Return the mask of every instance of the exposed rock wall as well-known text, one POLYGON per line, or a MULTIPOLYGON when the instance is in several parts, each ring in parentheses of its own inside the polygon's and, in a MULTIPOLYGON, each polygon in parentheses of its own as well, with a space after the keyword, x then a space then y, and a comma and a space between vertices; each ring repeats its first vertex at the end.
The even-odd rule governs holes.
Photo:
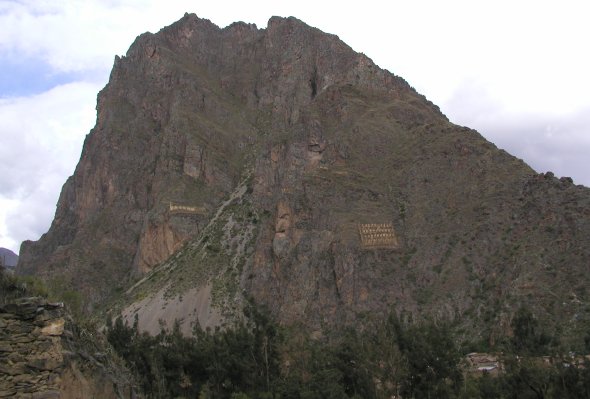
POLYGON ((265 30, 240 22, 221 29, 210 22, 189 14, 157 33, 140 35, 123 58, 117 57, 108 85, 99 93, 97 124, 87 137, 77 170, 64 186, 51 230, 37 242, 23 243, 18 271, 55 279, 84 293, 87 309, 125 291, 122 307, 128 320, 138 315, 150 332, 158 318, 171 322, 169 315, 182 319, 187 330, 196 322, 211 326, 231 320, 247 297, 265 305, 281 323, 300 323, 315 331, 357 323, 361 317, 381 317, 392 311, 456 320, 473 339, 491 338, 509 324, 512 311, 523 303, 535 308, 535 313, 574 336, 586 331, 590 315, 587 265, 590 261, 590 190, 547 174, 541 174, 487 141, 474 130, 454 125, 432 104, 399 77, 379 67, 338 39, 292 18, 272 17, 265 30), (358 225, 390 225, 397 242, 386 245, 363 245, 358 225), (201 213, 185 216, 168 212, 171 202, 205 210, 201 213), (129 290, 130 279, 138 273, 147 273, 129 290))
MULTIPOLYGON (((109 82, 98 97, 96 125, 86 138, 80 161, 74 174, 64 185, 51 228, 39 241, 23 243, 18 273, 42 275, 48 280, 58 275, 68 284, 84 292, 87 310, 108 297, 115 288, 123 288, 133 275, 147 272, 170 256, 198 231, 212 214, 206 214, 201 218, 167 218, 165 209, 170 201, 213 209, 232 191, 258 150, 265 147, 268 136, 290 135, 289 130, 307 117, 305 109, 314 99, 337 85, 356 85, 398 98, 422 98, 404 80, 377 67, 365 56, 355 52, 336 37, 311 28, 295 18, 272 18, 265 30, 239 22, 221 30, 209 21, 188 15, 156 34, 147 33, 139 36, 124 58, 116 58, 109 82)), ((316 128, 309 139, 309 163, 317 166, 325 145, 316 128)), ((426 102, 422 105, 428 113, 441 116, 436 107, 426 102)))
POLYGON ((136 398, 128 373, 115 366, 104 353, 87 351, 99 349, 92 343, 83 344, 78 330, 68 317, 61 303, 50 303, 40 298, 24 298, 10 304, 0 305, 0 398, 10 397, 40 399, 99 398, 136 398))

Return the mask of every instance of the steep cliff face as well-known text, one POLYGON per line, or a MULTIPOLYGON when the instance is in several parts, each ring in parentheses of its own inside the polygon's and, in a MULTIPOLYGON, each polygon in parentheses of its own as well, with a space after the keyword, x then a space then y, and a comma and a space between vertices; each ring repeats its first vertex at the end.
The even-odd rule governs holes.
POLYGON ((188 14, 180 21, 155 35, 145 34, 139 37, 124 58, 116 59, 109 83, 99 95, 97 124, 86 139, 80 162, 74 174, 64 186, 52 228, 38 243, 24 242, 20 273, 35 273, 47 276, 59 274, 89 293, 90 302, 96 302, 108 294, 109 289, 125 283, 131 271, 145 272, 168 257, 201 228, 218 204, 236 185, 247 164, 251 164, 270 136, 288 138, 293 125, 300 125, 302 111, 317 95, 333 84, 352 83, 381 90, 418 96, 402 81, 377 68, 365 57, 355 53, 337 38, 308 27, 296 19, 272 18, 266 31, 241 23, 222 29, 188 14), (168 211, 170 203, 204 207, 203 214, 171 215, 168 211))
POLYGON ((140 327, 154 332, 160 319, 178 318, 187 332, 192 324, 215 325, 239 314, 245 296, 266 305, 282 323, 299 323, 318 331, 367 317, 378 317, 393 308, 401 312, 464 320, 466 335, 488 334, 490 325, 500 333, 518 304, 530 301, 541 314, 555 322, 567 320, 565 330, 579 330, 588 319, 586 270, 590 256, 590 192, 568 180, 537 174, 524 163, 497 148, 472 130, 452 124, 439 110, 400 78, 381 69, 336 38, 291 18, 272 18, 264 30, 240 22, 222 29, 193 15, 186 16, 158 33, 140 35, 125 57, 116 60, 109 83, 99 95, 97 124, 87 138, 77 171, 65 184, 52 227, 40 241, 22 244, 19 272, 64 278, 88 294, 89 305, 112 296, 113 289, 125 286, 133 276, 144 276, 120 297, 116 308, 130 320, 138 313, 140 327))

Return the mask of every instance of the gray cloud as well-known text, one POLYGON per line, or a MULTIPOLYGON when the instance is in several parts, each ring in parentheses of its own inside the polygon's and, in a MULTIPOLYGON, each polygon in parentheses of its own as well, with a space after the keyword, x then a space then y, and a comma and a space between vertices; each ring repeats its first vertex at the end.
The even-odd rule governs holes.
POLYGON ((506 109, 497 101, 492 100, 481 87, 466 85, 461 88, 452 99, 441 107, 452 122, 474 128, 490 141, 510 153, 522 159, 538 172, 552 171, 558 176, 568 176, 573 178, 576 184, 590 185, 590 107, 567 113, 528 112, 516 113, 506 109))

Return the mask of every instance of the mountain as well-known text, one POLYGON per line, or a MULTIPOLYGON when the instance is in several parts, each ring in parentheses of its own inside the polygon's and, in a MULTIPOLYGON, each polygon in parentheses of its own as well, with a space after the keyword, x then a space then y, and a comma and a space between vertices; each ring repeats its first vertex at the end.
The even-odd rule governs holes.
POLYGON ((204 327, 220 325, 238 317, 246 300, 265 306, 280 324, 299 326, 316 335, 369 318, 381 318, 393 310, 407 318, 430 317, 455 321, 465 337, 493 340, 509 332, 510 321, 519 306, 526 305, 562 335, 576 340, 589 324, 590 190, 549 173, 540 174, 483 138, 477 131, 451 123, 436 107, 401 78, 382 69, 335 37, 292 18, 271 17, 265 30, 241 22, 222 28, 188 13, 181 20, 155 34, 146 33, 138 37, 123 58, 116 57, 108 85, 98 94, 96 126, 88 133, 76 172, 64 184, 51 228, 38 242, 23 242, 17 272, 41 276, 52 286, 70 286, 83 293, 86 311, 105 310, 124 315, 130 323, 136 315, 141 329, 157 333, 161 322, 170 326, 176 318, 186 333, 197 323, 204 327))
POLYGON ((18 256, 14 252, 9 249, 4 248, 0 248, 0 257, 2 264, 10 268, 14 268, 17 264, 18 260, 18 256))

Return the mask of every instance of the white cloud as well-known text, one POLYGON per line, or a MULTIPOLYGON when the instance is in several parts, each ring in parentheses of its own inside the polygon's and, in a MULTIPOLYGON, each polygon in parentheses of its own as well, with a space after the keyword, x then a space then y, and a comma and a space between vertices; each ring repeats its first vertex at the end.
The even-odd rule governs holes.
POLYGON ((75 83, 57 87, 47 92, 34 96, 0 100, 0 135, 2 142, 0 149, 0 204, 5 205, 0 207, 0 246, 6 246, 16 251, 20 241, 27 239, 36 239, 47 230, 53 216, 60 189, 66 177, 72 174, 79 157, 84 137, 95 122, 95 99, 99 86, 86 83, 75 83))
POLYGON ((20 244, 17 239, 9 229, 6 221, 6 217, 14 212, 14 210, 18 205, 18 201, 14 200, 9 200, 0 196, 0 247, 8 248, 12 250, 13 252, 18 253, 18 249, 20 244))

